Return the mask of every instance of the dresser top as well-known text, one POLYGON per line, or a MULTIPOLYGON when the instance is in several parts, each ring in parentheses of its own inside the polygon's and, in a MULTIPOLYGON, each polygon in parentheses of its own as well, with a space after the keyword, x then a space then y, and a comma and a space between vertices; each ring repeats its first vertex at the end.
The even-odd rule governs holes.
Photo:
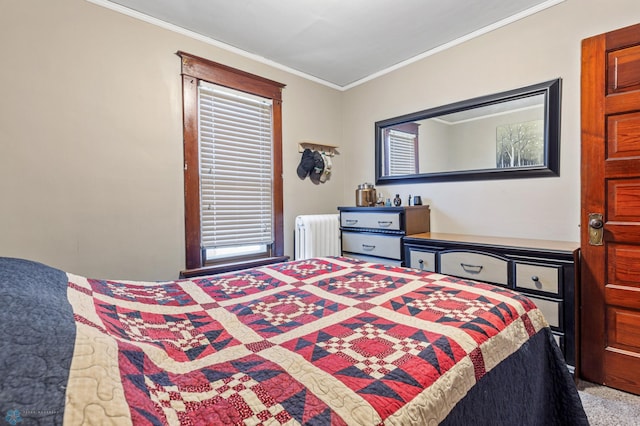
POLYGON ((371 212, 399 212, 407 210, 412 210, 429 209, 429 205, 420 205, 418 206, 397 206, 399 207, 391 206, 375 206, 369 207, 347 206, 339 206, 337 209, 340 211, 348 211, 371 212))
POLYGON ((408 235, 404 238, 413 239, 449 242, 467 243, 496 246, 515 247, 533 249, 540 249, 554 251, 563 251, 572 252, 580 247, 580 242, 575 242, 517 238, 499 237, 446 233, 430 232, 408 235))

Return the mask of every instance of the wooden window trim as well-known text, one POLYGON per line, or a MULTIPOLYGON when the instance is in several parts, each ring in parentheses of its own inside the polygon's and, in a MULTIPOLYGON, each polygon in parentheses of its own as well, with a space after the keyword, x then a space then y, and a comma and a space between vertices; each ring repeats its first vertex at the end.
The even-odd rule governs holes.
POLYGON ((244 261, 236 263, 228 263, 223 265, 209 266, 205 266, 201 268, 190 269, 181 271, 179 276, 181 279, 186 278, 190 278, 208 275, 232 272, 249 268, 255 268, 288 261, 289 260, 289 256, 280 256, 278 257, 273 257, 251 260, 244 261))
POLYGON ((269 257, 282 257, 284 250, 283 190, 282 143, 282 95, 283 84, 180 51, 176 54, 181 57, 183 86, 183 128, 184 162, 185 220, 185 244, 186 258, 185 262, 187 270, 197 269, 205 267, 200 245, 201 237, 200 208, 200 189, 198 135, 198 82, 201 80, 259 96, 272 99, 273 103, 273 214, 274 243, 269 257))

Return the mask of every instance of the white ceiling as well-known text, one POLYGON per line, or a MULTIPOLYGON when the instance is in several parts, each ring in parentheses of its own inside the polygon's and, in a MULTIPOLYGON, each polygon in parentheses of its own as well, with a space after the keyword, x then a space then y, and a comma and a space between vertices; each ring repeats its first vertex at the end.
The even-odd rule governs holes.
POLYGON ((436 52, 557 4, 565 0, 87 0, 121 12, 201 39, 205 41, 339 89, 349 88, 436 52))

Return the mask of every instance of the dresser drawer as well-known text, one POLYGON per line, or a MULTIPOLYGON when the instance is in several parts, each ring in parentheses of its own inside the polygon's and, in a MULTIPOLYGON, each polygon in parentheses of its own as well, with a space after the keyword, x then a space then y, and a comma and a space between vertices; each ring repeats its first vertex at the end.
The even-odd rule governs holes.
POLYGON ((413 249, 409 249, 409 257, 407 266, 411 268, 419 269, 425 271, 432 272, 436 272, 436 256, 434 252, 429 252, 418 250, 413 249))
POLYGON ((557 301, 547 300, 534 297, 527 294, 526 297, 530 299, 538 308, 542 313, 550 326, 558 328, 562 328, 561 319, 561 307, 562 301, 557 301))
POLYGON ((576 281, 579 277, 580 267, 576 263, 579 259, 579 243, 573 242, 552 241, 429 232, 421 234, 409 234, 403 237, 405 264, 416 269, 416 263, 421 259, 426 262, 427 253, 435 253, 437 273, 500 285, 514 289, 531 300, 537 307, 552 328, 552 332, 564 355, 570 371, 575 372, 574 366, 578 358, 576 351, 577 345, 576 330, 580 328, 580 316, 575 316, 577 295, 576 281))
POLYGON ((556 295, 560 294, 561 267, 541 265, 535 265, 520 263, 515 263, 515 284, 516 288, 528 289, 541 291, 556 295))
POLYGON ((388 258, 401 260, 401 236, 395 236, 380 234, 372 234, 349 232, 342 232, 342 250, 347 252, 364 254, 368 256, 384 257, 388 258))
POLYGON ((400 213, 396 212, 373 212, 369 213, 357 212, 342 212, 340 216, 341 222, 341 226, 344 228, 366 228, 378 230, 392 230, 397 231, 401 230, 401 222, 400 213))
POLYGON ((479 281, 484 281, 504 285, 508 285, 508 270, 509 262, 505 259, 487 254, 465 251, 449 251, 440 254, 440 273, 459 277, 468 278, 479 281))
POLYGON ((402 262, 399 260, 370 256, 359 254, 350 253, 344 255, 344 256, 372 263, 381 264, 389 266, 399 267, 402 266, 402 262))

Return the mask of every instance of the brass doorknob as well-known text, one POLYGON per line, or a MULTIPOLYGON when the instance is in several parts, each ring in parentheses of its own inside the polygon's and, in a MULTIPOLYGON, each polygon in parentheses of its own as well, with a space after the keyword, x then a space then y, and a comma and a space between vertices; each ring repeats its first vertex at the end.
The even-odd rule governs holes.
POLYGON ((603 228, 604 224, 602 220, 603 219, 596 218, 592 218, 589 222, 589 226, 592 228, 596 229, 600 229, 603 228))
POLYGON ((603 246, 604 228, 603 215, 600 213, 589 213, 589 217, 588 223, 589 227, 588 230, 589 244, 593 246, 603 246))

